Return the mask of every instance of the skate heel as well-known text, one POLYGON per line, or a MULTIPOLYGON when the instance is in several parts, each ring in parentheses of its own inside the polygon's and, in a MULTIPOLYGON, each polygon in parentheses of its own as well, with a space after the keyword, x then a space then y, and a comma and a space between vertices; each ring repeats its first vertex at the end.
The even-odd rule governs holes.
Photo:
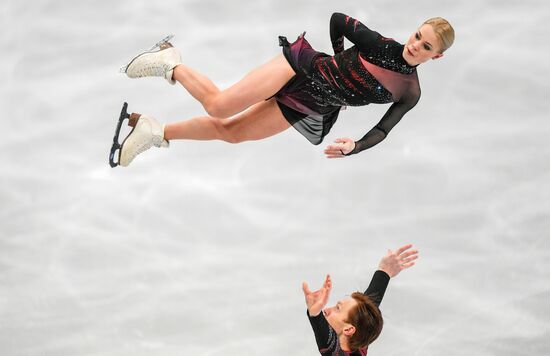
POLYGON ((159 46, 160 51, 161 50, 164 50, 170 48, 174 47, 173 46, 170 42, 165 42, 163 43, 159 46))
POLYGON ((129 117, 128 126, 133 127, 135 127, 137 123, 141 116, 141 114, 137 113, 131 113, 129 117))
MULTIPOLYGON (((149 52, 154 50, 157 48, 163 49, 162 46, 168 43, 169 47, 173 47, 172 46, 169 41, 175 36, 173 34, 169 34, 171 35, 168 35, 159 41, 150 49, 149 48, 149 52)), ((168 48, 167 46, 166 48, 168 48)))

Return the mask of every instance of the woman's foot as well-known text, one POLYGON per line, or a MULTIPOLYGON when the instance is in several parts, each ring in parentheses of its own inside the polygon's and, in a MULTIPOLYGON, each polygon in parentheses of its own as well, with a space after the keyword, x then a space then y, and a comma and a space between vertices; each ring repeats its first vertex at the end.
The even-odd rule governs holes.
POLYGON ((181 64, 181 57, 179 51, 174 48, 169 42, 162 42, 159 46, 159 50, 152 52, 145 52, 135 57, 128 65, 125 70, 125 72, 130 78, 153 77, 164 77, 170 84, 174 84, 177 82, 172 78, 174 68, 179 64, 181 64))
POLYGON ((132 112, 129 119, 129 126, 135 127, 133 129, 121 145, 119 160, 119 164, 125 167, 129 165, 137 155, 147 150, 153 146, 158 147, 169 147, 169 142, 164 139, 164 126, 157 122, 154 118, 132 112))

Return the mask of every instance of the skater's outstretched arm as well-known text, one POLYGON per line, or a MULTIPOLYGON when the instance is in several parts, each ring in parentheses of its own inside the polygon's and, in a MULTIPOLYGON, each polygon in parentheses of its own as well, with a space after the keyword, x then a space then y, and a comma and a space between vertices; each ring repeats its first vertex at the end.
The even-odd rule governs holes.
POLYGON ((364 293, 366 295, 379 307, 384 295, 390 279, 398 275, 403 270, 414 266, 415 262, 414 262, 418 257, 418 250, 412 248, 412 244, 407 244, 394 251, 388 249, 387 254, 380 260, 378 268, 379 268, 375 273, 368 287, 364 293))
POLYGON ((380 259, 378 269, 386 273, 390 278, 394 278, 396 276, 402 271, 411 267, 415 265, 414 261, 418 259, 419 252, 417 249, 413 249, 413 244, 407 244, 400 247, 394 251, 388 248, 386 255, 380 259))
POLYGON ((419 99, 420 95, 410 95, 409 97, 405 98, 398 102, 392 104, 388 110, 376 126, 371 129, 364 137, 355 142, 355 148, 347 155, 355 154, 372 147, 383 141, 389 133, 402 118, 405 114, 415 106, 419 99))
POLYGON ((326 352, 332 346, 333 348, 336 344, 336 340, 337 336, 333 329, 331 328, 322 312, 328 301, 332 287, 332 282, 329 274, 327 275, 323 286, 319 289, 312 292, 306 282, 303 282, 302 287, 306 301, 308 318, 313 329, 318 349, 326 352))
POLYGON ((332 289, 332 281, 330 275, 327 275, 323 284, 321 288, 313 292, 309 288, 308 284, 305 282, 302 283, 302 287, 304 294, 308 311, 310 316, 315 316, 319 315, 327 303, 332 289))
POLYGON ((378 307, 382 300, 390 280, 390 276, 385 272, 381 270, 377 270, 374 274, 368 287, 365 291, 364 294, 368 296, 378 307))
POLYGON ((397 125, 404 115, 416 105, 420 97, 420 90, 409 93, 398 102, 393 103, 379 122, 358 141, 354 141, 350 138, 339 138, 335 140, 334 144, 328 145, 324 152, 328 158, 340 158, 358 153, 374 146, 378 144, 384 140, 392 129, 397 125))

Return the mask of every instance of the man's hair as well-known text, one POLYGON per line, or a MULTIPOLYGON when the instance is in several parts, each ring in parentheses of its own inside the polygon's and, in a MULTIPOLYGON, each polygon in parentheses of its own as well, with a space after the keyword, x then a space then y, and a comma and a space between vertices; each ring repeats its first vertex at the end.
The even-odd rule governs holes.
POLYGON ((359 292, 355 292, 350 296, 355 299, 358 304, 350 310, 348 317, 346 321, 355 327, 355 333, 349 338, 348 343, 352 351, 354 351, 367 346, 377 339, 382 330, 383 324, 383 320, 382 315, 379 309, 369 297, 359 292))

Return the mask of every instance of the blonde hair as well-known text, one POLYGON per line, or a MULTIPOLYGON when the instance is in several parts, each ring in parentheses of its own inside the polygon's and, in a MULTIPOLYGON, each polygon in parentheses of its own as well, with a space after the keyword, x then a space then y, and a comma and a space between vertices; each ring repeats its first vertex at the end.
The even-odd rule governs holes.
POLYGON ((439 17, 435 17, 427 20, 422 25, 427 24, 431 25, 435 33, 439 40, 441 46, 440 53, 442 53, 446 50, 451 47, 454 41, 455 35, 453 28, 448 21, 443 18, 439 17))

